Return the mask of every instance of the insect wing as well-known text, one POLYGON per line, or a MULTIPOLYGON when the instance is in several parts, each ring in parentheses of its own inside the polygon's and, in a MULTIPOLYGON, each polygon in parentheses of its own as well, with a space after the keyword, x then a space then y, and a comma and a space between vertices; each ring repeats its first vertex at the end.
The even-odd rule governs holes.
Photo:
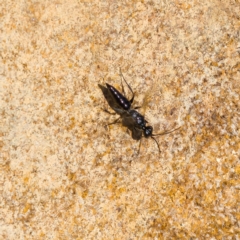
POLYGON ((130 129, 130 130, 135 127, 136 123, 135 120, 132 115, 129 114, 129 112, 124 112, 124 114, 122 114, 122 124, 126 127, 130 129))
POLYGON ((135 128, 135 126, 132 130, 132 138, 135 140, 140 140, 142 136, 142 130, 138 128, 135 128))

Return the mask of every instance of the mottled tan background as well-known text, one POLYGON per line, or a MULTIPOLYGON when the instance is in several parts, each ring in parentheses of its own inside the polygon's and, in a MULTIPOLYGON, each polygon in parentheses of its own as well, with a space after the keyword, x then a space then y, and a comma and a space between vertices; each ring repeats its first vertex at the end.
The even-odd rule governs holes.
POLYGON ((179 0, 105 1, 16 1, 10 0, 0 2, 0 158, 0 239, 179 239, 239 239, 240 215, 239 194, 240 186, 240 129, 239 103, 240 85, 240 0, 184 1, 179 0), (116 118, 102 111, 107 105, 98 84, 109 83, 121 89, 119 67, 136 93, 135 105, 144 105, 140 111, 154 128, 155 133, 181 126, 180 130, 165 136, 157 137, 161 150, 160 155, 154 140, 143 139, 140 154, 137 156, 138 144, 121 124, 104 127, 116 118))

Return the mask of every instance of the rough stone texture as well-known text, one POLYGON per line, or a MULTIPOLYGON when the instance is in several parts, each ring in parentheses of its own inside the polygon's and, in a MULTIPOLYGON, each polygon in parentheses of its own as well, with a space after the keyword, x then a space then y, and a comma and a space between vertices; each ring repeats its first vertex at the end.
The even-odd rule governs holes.
POLYGON ((240 209, 239 203, 240 175, 240 110, 239 106, 240 82, 240 0, 184 1, 144 1, 62 1, 9 1, 0 2, 0 187, 0 239, 239 239, 240 209), (116 118, 101 110, 108 106, 98 85, 107 82, 121 90, 119 67, 136 94, 135 105, 143 105, 140 111, 154 128, 155 133, 181 126, 179 131, 157 138, 161 148, 160 155, 154 140, 143 138, 140 154, 136 155, 139 145, 121 124, 104 127, 116 118))

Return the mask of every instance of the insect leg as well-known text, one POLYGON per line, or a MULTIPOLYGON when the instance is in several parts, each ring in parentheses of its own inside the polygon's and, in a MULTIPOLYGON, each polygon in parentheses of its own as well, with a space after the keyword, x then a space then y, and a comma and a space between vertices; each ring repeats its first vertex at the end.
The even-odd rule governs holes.
POLYGON ((106 109, 104 109, 102 108, 103 111, 111 115, 116 115, 118 113, 114 112, 112 113, 106 109))
POLYGON ((124 96, 126 97, 126 95, 123 84, 122 80, 123 76, 121 71, 121 67, 120 70, 120 72, 122 77, 121 78, 122 91, 124 96))
POLYGON ((139 142, 139 147, 137 155, 140 153, 141 143, 141 138, 139 142))
POLYGON ((122 114, 126 112, 127 111, 119 108, 117 108, 113 107, 114 111, 116 111, 117 114, 122 114))
MULTIPOLYGON (((132 93, 133 96, 132 96, 131 100, 128 101, 131 103, 133 103, 134 97, 134 93, 132 89, 125 79, 122 73, 121 68, 120 69, 120 73, 125 82, 132 93)), ((122 87, 123 89, 123 84, 122 87)), ((123 91, 124 92, 124 88, 123 91)), ((124 94, 125 94, 126 93, 124 93, 124 94)))
POLYGON ((120 122, 118 121, 122 118, 120 117, 118 118, 113 122, 106 125, 104 126, 106 126, 112 125, 120 122))

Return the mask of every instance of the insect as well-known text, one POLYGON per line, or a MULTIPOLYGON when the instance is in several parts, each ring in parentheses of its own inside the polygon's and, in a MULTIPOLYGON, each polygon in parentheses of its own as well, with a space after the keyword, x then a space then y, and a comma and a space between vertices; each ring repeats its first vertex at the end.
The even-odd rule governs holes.
MULTIPOLYGON (((109 125, 117 123, 121 118, 122 120, 122 124, 132 131, 132 135, 133 139, 142 141, 141 140, 141 139, 144 135, 145 138, 152 138, 156 143, 160 154, 160 148, 155 136, 163 135, 171 133, 179 129, 180 127, 173 130, 167 131, 157 134, 153 134, 153 127, 149 125, 147 121, 142 114, 139 113, 136 109, 141 108, 139 107, 132 108, 132 104, 134 100, 134 93, 132 89, 125 79, 120 68, 120 71, 121 75, 132 94, 132 98, 129 100, 126 98, 123 86, 123 83, 122 86, 123 94, 119 92, 116 88, 111 85, 107 83, 106 84, 108 90, 110 94, 114 100, 116 104, 111 106, 116 113, 120 115, 121 116, 112 123, 108 124, 109 125)), ((105 111, 109 113, 106 109, 105 111)), ((139 151, 140 149, 140 144, 139 146, 139 151)))

